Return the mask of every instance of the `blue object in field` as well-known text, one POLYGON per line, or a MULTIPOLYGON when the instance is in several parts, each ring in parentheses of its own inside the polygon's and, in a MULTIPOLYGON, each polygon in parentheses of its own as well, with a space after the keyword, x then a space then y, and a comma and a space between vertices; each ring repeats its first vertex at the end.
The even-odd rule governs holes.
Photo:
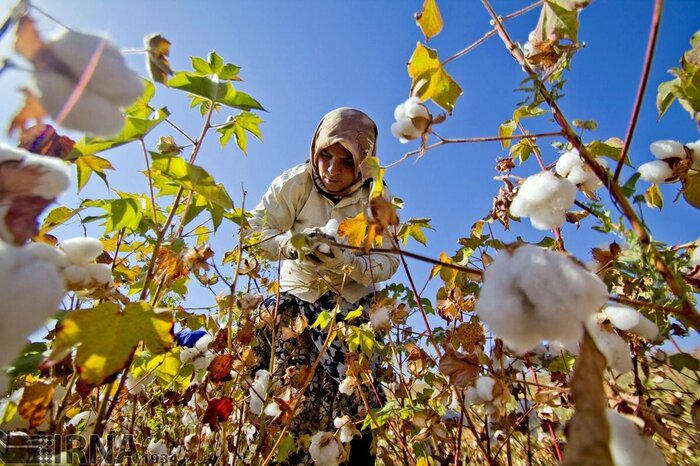
POLYGON ((178 345, 184 347, 190 348, 194 347, 198 340, 208 333, 203 329, 193 331, 188 329, 183 329, 175 335, 175 340, 178 345))

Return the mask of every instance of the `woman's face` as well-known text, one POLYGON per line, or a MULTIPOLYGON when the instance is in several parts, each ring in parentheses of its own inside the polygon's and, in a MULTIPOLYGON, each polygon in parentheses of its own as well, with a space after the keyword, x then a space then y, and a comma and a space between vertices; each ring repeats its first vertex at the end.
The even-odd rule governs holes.
POLYGON ((334 193, 341 192, 351 186, 355 180, 355 170, 353 157, 350 152, 341 145, 337 143, 324 149, 319 153, 317 161, 318 165, 318 172, 326 190, 330 193, 334 193))

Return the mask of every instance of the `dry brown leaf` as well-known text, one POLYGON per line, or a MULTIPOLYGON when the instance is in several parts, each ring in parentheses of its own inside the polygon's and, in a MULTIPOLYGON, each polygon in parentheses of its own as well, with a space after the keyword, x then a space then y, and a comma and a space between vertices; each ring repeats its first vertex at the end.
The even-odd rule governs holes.
POLYGON ((76 142, 66 136, 59 135, 51 125, 45 124, 38 124, 21 131, 19 147, 23 148, 33 153, 67 159, 76 142))
POLYGON ((473 353, 462 354, 453 349, 450 345, 445 345, 445 354, 440 358, 439 367, 440 372, 448 376, 451 385, 460 388, 465 388, 473 384, 479 375, 480 371, 479 358, 473 353))
POLYGON ((481 323, 477 321, 461 323, 452 335, 454 342, 462 346, 464 350, 470 353, 475 352, 477 349, 482 352, 486 340, 485 335, 485 331, 481 323))
POLYGON ((407 367, 410 373, 415 377, 420 377, 426 373, 428 368, 428 361, 427 354, 420 348, 413 344, 410 344, 406 346, 409 351, 409 356, 407 362, 407 367))
POLYGON ((232 379, 231 371, 233 366, 233 356, 229 354, 225 354, 221 355, 217 355, 211 362, 208 368, 209 375, 209 379, 215 382, 219 382, 228 381, 232 379))
POLYGON ((599 351, 590 335, 585 330, 580 354, 578 358, 571 384, 572 394, 576 404, 574 415, 567 428, 567 436, 569 440, 565 451, 563 466, 585 466, 589 465, 604 466, 614 466, 609 448, 610 430, 606 417, 607 401, 603 384, 603 375, 606 365, 606 360, 603 354, 599 351))
POLYGON ((168 80, 168 76, 173 74, 168 58, 170 51, 171 42, 159 34, 145 37, 145 43, 147 54, 147 60, 148 70, 151 77, 155 82, 164 83, 168 80))
POLYGON ((12 120, 8 129, 8 135, 12 135, 17 129, 22 136, 30 120, 34 120, 35 124, 40 124, 42 119, 47 115, 37 97, 33 95, 29 89, 25 88, 21 89, 21 91, 25 96, 24 106, 16 113, 12 120))
POLYGON ((29 15, 25 15, 19 20, 16 31, 15 51, 19 54, 31 61, 37 54, 40 49, 43 45, 43 42, 37 30, 33 19, 29 15))
POLYGON ((55 385, 42 382, 37 382, 31 385, 27 385, 24 389, 22 397, 18 409, 20 415, 29 422, 30 428, 38 426, 44 421, 53 400, 55 385))

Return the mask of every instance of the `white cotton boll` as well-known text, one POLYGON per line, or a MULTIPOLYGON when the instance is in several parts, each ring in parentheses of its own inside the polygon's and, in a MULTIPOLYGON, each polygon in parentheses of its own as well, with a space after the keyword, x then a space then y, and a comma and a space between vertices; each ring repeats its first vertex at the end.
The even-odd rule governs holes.
POLYGON ((587 180, 589 176, 589 172, 584 170, 583 166, 575 166, 570 171, 566 178, 571 182, 576 185, 582 184, 587 180))
POLYGON ((214 341, 214 337, 210 334, 208 333, 199 338, 195 344, 194 348, 201 352, 204 352, 208 350, 210 344, 214 341))
POLYGON ((583 182, 583 186, 590 191, 594 191, 598 189, 603 186, 603 182, 592 172, 587 172, 587 179, 583 182))
POLYGON ((571 172, 573 168, 578 167, 583 167, 583 162, 580 157, 578 151, 574 150, 565 152, 560 156, 556 163, 555 167, 556 173, 565 178, 571 172))
POLYGON ((212 360, 214 359, 215 355, 212 351, 206 351, 201 354, 193 360, 193 364, 195 371, 203 370, 208 368, 212 360))
POLYGON ((690 256, 689 263, 690 266, 693 267, 700 266, 700 245, 698 245, 692 252, 690 256))
POLYGON ((480 399, 484 401, 489 401, 493 400, 493 390, 496 380, 488 376, 480 376, 477 380, 475 386, 477 392, 480 399))
POLYGON ((386 307, 380 307, 370 314, 370 321, 373 328, 377 330, 387 330, 391 327, 390 310, 386 307))
POLYGON ((60 246, 63 251, 71 263, 78 265, 83 265, 93 262, 103 251, 103 246, 99 239, 88 237, 77 237, 63 241, 60 246))
POLYGON ((339 223, 336 219, 331 218, 322 229, 324 233, 332 237, 336 237, 337 235, 339 223))
POLYGON ((112 282, 112 269, 110 265, 98 263, 94 263, 92 264, 88 264, 83 266, 87 271, 89 275, 93 281, 99 284, 108 284, 112 282))
POLYGON ((533 349, 543 340, 573 341, 580 337, 583 322, 605 304, 608 295, 606 285, 596 276, 565 255, 545 250, 533 245, 523 245, 511 253, 502 250, 494 261, 486 270, 479 298, 476 304, 475 311, 495 335, 503 339, 506 345, 521 354, 533 349))
POLYGON ((645 163, 638 167, 637 171, 642 179, 650 183, 657 184, 664 183, 666 179, 670 178, 673 174, 673 171, 669 165, 662 160, 654 160, 654 161, 645 163))
MULTIPOLYGON (((194 410, 186 408, 181 418, 181 422, 183 426, 187 427, 192 426, 196 426, 199 424, 199 420, 194 410)), ((188 442, 187 437, 186 436, 184 442, 187 446, 188 442)), ((194 433, 189 435, 195 435, 194 433)))
POLYGON ((61 250, 45 243, 34 242, 26 245, 25 249, 35 257, 53 264, 58 268, 62 268, 69 265, 69 260, 61 250))
MULTIPOLYGON (((105 137, 111 137, 118 133, 123 127, 125 120, 123 115, 119 109, 107 99, 93 92, 89 89, 84 89, 76 103, 61 122, 61 126, 105 137)), ((46 111, 54 118, 58 117, 75 86, 75 82, 51 70, 35 72, 35 86, 38 90, 40 102, 46 111)))
POLYGON ((54 264, 36 257, 27 250, 0 242, 0 317, 4 323, 0 327, 0 367, 8 365, 17 357, 19 352, 27 343, 27 337, 55 314, 66 291, 64 282, 54 264))
POLYGON ((61 273, 63 277, 68 284, 72 286, 85 286, 91 281, 91 277, 84 265, 70 265, 64 268, 61 273))
POLYGON ((607 306, 604 310, 605 314, 608 318, 613 326, 621 330, 627 331, 631 331, 646 339, 654 340, 658 334, 658 326, 635 309, 625 306, 607 306))
POLYGON ((652 438, 641 435, 640 431, 634 423, 626 417, 609 408, 607 411, 607 420, 610 427, 610 436, 609 445, 611 454, 613 461, 616 466, 665 466, 666 462, 662 454, 656 445, 652 438))
POLYGON ((476 387, 468 387, 464 393, 464 402, 465 406, 469 406, 482 403, 484 400, 480 396, 476 387))
POLYGON ((89 434, 93 431, 96 424, 97 417, 95 413, 91 411, 82 411, 74 416, 68 421, 67 425, 73 426, 80 432, 85 434, 89 434))
POLYGON ((53 199, 65 191, 70 185, 71 176, 69 168, 63 160, 53 157, 36 155, 28 152, 23 165, 42 173, 32 188, 33 193, 47 199, 53 199))
POLYGON ((334 427, 339 430, 339 440, 343 443, 348 443, 353 439, 354 433, 352 427, 352 423, 348 415, 343 415, 342 417, 338 417, 334 419, 334 427))
POLYGON ((195 358, 201 354, 201 352, 195 348, 186 348, 182 347, 180 351, 179 357, 182 364, 186 364, 192 362, 195 358))
POLYGON ((409 118, 406 113, 406 101, 405 101, 395 107, 394 114, 394 118, 397 122, 402 120, 406 120, 409 118))
POLYGON ((256 372, 254 380, 249 390, 250 399, 249 404, 249 410, 256 415, 261 415, 263 408, 263 403, 269 387, 270 379, 270 374, 267 370, 261 369, 256 372))
POLYGON ((398 120, 391 125, 391 132, 393 136, 397 138, 400 142, 404 144, 412 140, 416 139, 420 137, 422 133, 414 126, 411 120, 406 119, 404 120, 398 120))
POLYGON ((309 447, 309 454, 316 465, 321 466, 336 466, 340 463, 343 450, 341 445, 332 433, 319 431, 311 437, 311 443, 309 447))
POLYGON ((137 74, 126 66, 125 61, 116 45, 107 38, 75 31, 62 31, 59 35, 46 42, 44 47, 71 70, 73 76, 78 77, 82 75, 100 44, 104 42, 103 49, 96 66, 87 85, 88 89, 106 98, 117 106, 128 106, 140 96, 143 86, 141 79, 137 74))
POLYGON ((421 102, 419 98, 414 96, 406 100, 405 105, 405 113, 407 118, 411 119, 416 117, 421 118, 429 119, 430 115, 428 110, 426 106, 421 102))
POLYGON ((608 367, 620 373, 631 371, 633 367, 629 348, 625 340, 615 333, 607 330, 597 323, 595 315, 587 325, 587 329, 594 341, 598 349, 605 357, 608 367))
POLYGON ((547 229, 559 227, 565 222, 564 212, 574 203, 577 191, 576 186, 566 179, 559 177, 548 171, 545 171, 527 178, 518 191, 510 207, 510 213, 517 217, 533 217, 537 219, 531 224, 538 229, 547 229))
POLYGON ((691 150, 692 158, 692 163, 691 167, 693 170, 700 171, 700 140, 691 143, 687 143, 685 146, 691 150))
POLYGON ((684 146, 680 142, 672 140, 659 140, 650 144, 650 151, 657 159, 661 160, 673 157, 685 158, 685 153, 684 146))
POLYGON ((155 439, 151 439, 147 447, 147 454, 152 455, 156 455, 159 457, 162 455, 168 456, 168 451, 166 445, 162 439, 157 441, 155 439))
POLYGON ((352 376, 349 376, 344 378, 338 387, 339 392, 346 395, 352 395, 356 382, 356 378, 352 376))
POLYGON ((271 402, 265 406, 264 411, 265 415, 271 417, 276 417, 281 414, 281 410, 279 406, 276 402, 273 401, 271 402))

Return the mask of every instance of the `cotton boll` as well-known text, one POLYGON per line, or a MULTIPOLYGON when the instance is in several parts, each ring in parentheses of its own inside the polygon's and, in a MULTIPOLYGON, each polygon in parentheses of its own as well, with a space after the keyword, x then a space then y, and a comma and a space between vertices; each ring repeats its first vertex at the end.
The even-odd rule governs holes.
POLYGON ((69 265, 68 257, 59 249, 44 243, 33 242, 26 245, 25 248, 28 252, 38 259, 52 263, 58 268, 63 268, 69 265))
POLYGON ((422 103, 419 98, 414 96, 406 100, 405 105, 405 113, 406 117, 410 119, 417 118, 422 118, 429 119, 430 115, 428 109, 422 103))
POLYGON ((281 414, 281 410, 279 406, 276 402, 273 401, 271 402, 265 406, 264 412, 266 416, 272 417, 276 417, 281 414))
POLYGON ((40 196, 46 199, 54 199, 68 188, 71 179, 70 170, 64 161, 53 157, 35 155, 24 149, 12 147, 4 143, 0 143, 0 164, 3 168, 4 173, 2 187, 3 194, 7 197, 25 195, 31 195, 40 196))
POLYGON ((477 380, 475 386, 478 395, 480 399, 487 402, 493 400, 493 390, 496 380, 488 376, 480 376, 477 380))
MULTIPOLYGON (((89 89, 83 89, 78 100, 61 122, 61 126, 105 137, 110 137, 118 133, 124 125, 125 120, 123 115, 119 109, 107 99, 93 92, 89 89)), ((54 119, 58 117, 67 101, 71 95, 75 85, 73 81, 51 70, 35 72, 35 86, 39 92, 39 98, 43 107, 54 119)))
POLYGON ((607 306, 604 310, 605 314, 608 318, 613 326, 621 330, 634 332, 643 337, 651 340, 655 339, 658 334, 658 328, 655 323, 651 321, 636 310, 626 306, 607 306))
POLYGON ((690 266, 695 267, 700 266, 700 245, 696 247, 695 248, 690 255, 689 264, 690 266))
POLYGON ((607 420, 610 427, 610 436, 609 445, 611 454, 613 461, 616 466, 662 466, 666 465, 665 460, 652 438, 648 437, 642 436, 637 427, 634 423, 624 416, 608 408, 607 413, 607 420))
POLYGON ((578 151, 566 151, 561 155, 557 161, 555 166, 555 170, 560 176, 565 177, 576 167, 583 167, 582 159, 581 161, 578 151))
POLYGON ((588 178, 589 172, 584 170, 583 166, 576 166, 571 169, 569 174, 567 175, 567 179, 574 184, 577 185, 584 183, 588 178))
POLYGON ((484 400, 480 396, 476 387, 468 387, 464 393, 464 402, 465 406, 469 406, 482 403, 484 400))
POLYGON ((91 279, 90 275, 85 266, 81 265, 70 265, 62 270, 61 274, 67 283, 72 286, 86 286, 90 283, 91 279))
POLYGON ((214 341, 214 337, 210 334, 207 334, 198 339, 194 346, 198 351, 203 352, 207 350, 208 350, 210 344, 214 341))
POLYGON ((339 440, 343 443, 348 443, 353 439, 354 433, 352 427, 352 423, 348 415, 343 415, 342 417, 338 417, 334 419, 334 427, 339 430, 339 440))
POLYGON ((654 160, 654 161, 642 164, 637 170, 642 179, 650 183, 657 184, 664 183, 666 179, 672 177, 673 171, 669 165, 662 160, 654 160))
POLYGON ((390 310, 386 307, 380 307, 373 311, 370 315, 370 321, 374 329, 379 330, 387 330, 391 327, 390 310))
POLYGON ((88 89, 106 98, 116 106, 128 106, 140 96, 143 88, 142 82, 138 75, 126 66, 124 59, 116 45, 107 38, 75 31, 63 31, 61 34, 45 43, 44 50, 48 51, 64 65, 68 67, 74 77, 79 77, 84 73, 94 55, 100 46, 104 43, 98 62, 87 85, 88 89))
POLYGON ((321 466, 337 466, 341 461, 344 452, 342 446, 332 433, 319 431, 311 437, 311 443, 309 447, 309 454, 316 465, 321 466))
POLYGON ((339 223, 336 219, 330 218, 326 224, 323 228, 324 233, 332 237, 336 237, 337 235, 339 223))
POLYGON ((256 415, 261 415, 263 408, 263 404, 270 382, 270 374, 268 371, 261 369, 256 372, 254 380, 249 390, 250 399, 249 404, 249 410, 256 415))
POLYGON ((91 434, 95 427, 97 418, 95 413, 91 411, 82 411, 74 416, 68 421, 67 425, 73 426, 80 432, 84 434, 91 434))
POLYGON ((202 353, 197 357, 193 360, 193 366, 196 371, 200 371, 208 368, 212 360, 214 359, 215 355, 212 351, 207 351, 202 353))
POLYGON ((633 367, 629 349, 626 342, 618 335, 611 330, 606 329, 596 322, 595 315, 587 325, 587 330, 595 342, 596 346, 605 357, 608 367, 620 373, 631 371, 633 367))
POLYGON ((692 164, 691 166, 693 170, 700 171, 700 140, 690 143, 686 143, 686 147, 691 150, 692 158, 692 164))
POLYGON ((535 229, 542 230, 548 230, 561 227, 566 220, 566 215, 564 211, 540 211, 530 215, 530 220, 531 224, 535 229))
POLYGON ((404 144, 412 140, 416 139, 420 137, 422 133, 416 128, 410 120, 400 120, 395 122, 391 126, 391 132, 393 136, 397 138, 400 142, 404 144))
POLYGON ((61 248, 71 263, 78 265, 84 265, 94 261, 96 257, 100 255, 103 251, 103 246, 99 239, 88 237, 78 237, 66 240, 61 243, 61 248))
POLYGON ((561 226, 565 220, 564 212, 574 203, 577 190, 575 185, 568 180, 557 176, 549 171, 545 171, 527 178, 518 191, 510 207, 510 214, 519 217, 531 217, 531 224, 538 229, 548 229, 561 226))
POLYGON ((672 140, 659 140, 650 144, 650 151, 657 159, 661 160, 674 157, 684 158, 686 154, 683 146, 680 142, 672 140))
POLYGON ((35 170, 41 174, 32 188, 33 193, 47 199, 52 199, 58 196, 66 190, 70 184, 71 177, 69 168, 63 160, 54 157, 40 156, 29 153, 28 152, 23 164, 29 169, 35 170))
POLYGON ((96 263, 92 264, 88 264, 84 266, 88 273, 91 279, 95 282, 99 284, 108 284, 112 282, 112 267, 106 264, 96 263))
POLYGON ((338 387, 339 392, 346 395, 352 395, 356 382, 356 378, 352 376, 347 376, 341 382, 338 387))
POLYGON ((148 455, 156 455, 157 457, 161 457, 161 455, 168 456, 168 451, 166 445, 162 439, 157 441, 155 439, 151 439, 147 447, 146 451, 148 455))
POLYGON ((27 343, 27 337, 56 312, 66 292, 64 282, 54 264, 37 258, 25 249, 16 247, 0 242, 0 297, 0 316, 4 324, 0 326, 0 367, 5 366, 13 361, 21 350, 27 343))

